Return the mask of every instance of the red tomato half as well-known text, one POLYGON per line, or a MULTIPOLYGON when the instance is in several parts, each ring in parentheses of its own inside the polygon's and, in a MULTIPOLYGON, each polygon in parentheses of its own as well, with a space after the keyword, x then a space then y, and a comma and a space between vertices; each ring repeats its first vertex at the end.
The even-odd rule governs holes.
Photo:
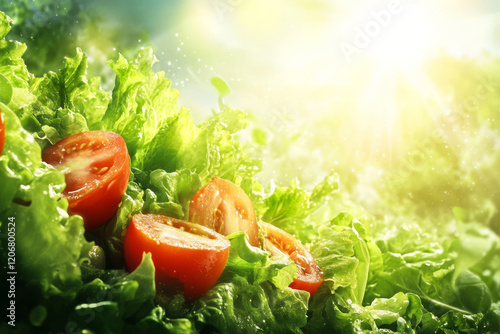
POLYGON ((5 139, 5 126, 2 111, 1 113, 1 109, 0 112, 0 156, 3 150, 5 139))
POLYGON ((85 229, 89 230, 98 227, 111 218, 116 211, 127 186, 130 170, 129 157, 125 142, 122 137, 115 133, 102 131, 91 131, 73 135, 62 140, 44 151, 42 155, 42 160, 65 173, 66 187, 62 195, 68 199, 70 212, 83 216, 85 229))
POLYGON ((229 252, 230 242, 221 235, 210 229, 200 225, 160 215, 146 214, 138 214, 133 216, 125 236, 124 247, 125 258, 128 270, 132 271, 140 264, 144 252, 151 253, 153 262, 155 266, 155 277, 158 283, 175 287, 175 280, 182 281, 185 298, 189 301, 201 297, 212 287, 220 276, 225 266, 229 252))
POLYGON ((315 259, 303 245, 295 237, 273 225, 263 222, 258 222, 265 236, 266 248, 273 255, 286 255, 293 261, 294 261, 297 268, 297 276, 290 285, 291 288, 303 290, 309 292, 312 297, 322 283, 323 281, 323 275, 315 259))
POLYGON ((254 209, 250 199, 242 189, 229 181, 214 177, 211 182, 199 189, 194 195, 190 203, 189 216, 190 221, 210 228, 226 236, 234 232, 241 231, 245 231, 247 240, 250 244, 257 247, 260 245, 259 236, 259 230, 254 209))

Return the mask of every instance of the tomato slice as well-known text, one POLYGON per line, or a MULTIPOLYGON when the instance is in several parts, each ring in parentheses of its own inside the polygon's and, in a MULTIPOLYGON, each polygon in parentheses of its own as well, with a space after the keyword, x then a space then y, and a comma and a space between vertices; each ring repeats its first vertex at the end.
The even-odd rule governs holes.
POLYGON ((125 142, 121 136, 115 133, 102 131, 90 131, 73 135, 58 142, 43 152, 42 157, 43 161, 53 166, 57 169, 65 173, 66 188, 63 192, 63 196, 68 199, 70 212, 80 214, 84 219, 85 230, 93 229, 101 225, 112 217, 116 210, 126 189, 130 171, 130 160, 125 142))
POLYGON ((272 255, 285 255, 295 262, 297 269, 297 276, 290 285, 290 288, 302 290, 309 292, 311 297, 312 297, 322 283, 323 281, 323 275, 315 259, 305 247, 295 237, 273 225, 260 221, 259 224, 265 237, 265 242, 266 250, 270 251, 272 255))
POLYGON ((0 109, 0 155, 1 155, 3 150, 5 139, 5 126, 2 112, 0 109))
POLYGON ((124 250, 127 267, 131 272, 140 264, 144 252, 150 252, 155 266, 155 277, 158 283, 175 288, 175 281, 182 281, 185 298, 189 301, 201 297, 212 287, 220 276, 225 266, 229 252, 230 242, 220 234, 206 227, 161 215, 147 214, 138 214, 133 216, 130 224, 127 230, 124 242, 124 250))
POLYGON ((259 234, 259 230, 254 209, 250 199, 241 188, 229 181, 214 177, 211 182, 199 189, 194 195, 190 203, 189 216, 189 221, 206 226, 226 236, 234 232, 241 231, 245 231, 247 240, 250 244, 257 247, 260 245, 259 234))

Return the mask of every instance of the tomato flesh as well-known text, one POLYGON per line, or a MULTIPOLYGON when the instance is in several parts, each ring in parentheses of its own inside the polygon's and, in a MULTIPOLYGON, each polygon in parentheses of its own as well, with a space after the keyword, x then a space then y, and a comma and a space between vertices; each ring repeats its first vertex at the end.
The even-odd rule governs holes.
POLYGON ((229 181, 214 177, 211 182, 199 189, 194 195, 190 203, 189 216, 190 221, 210 228, 226 236, 234 232, 241 231, 245 231, 247 240, 250 244, 257 247, 260 246, 259 234, 259 230, 254 209, 250 199, 241 188, 229 181))
POLYGON ((70 212, 83 216, 85 229, 89 230, 100 226, 112 217, 116 210, 126 189, 130 171, 130 161, 125 142, 122 137, 115 133, 103 131, 90 131, 73 135, 58 142, 43 152, 42 157, 43 161, 51 165, 65 174, 66 187, 62 195, 68 200, 70 212))
POLYGON ((125 258, 128 270, 132 271, 140 264, 144 252, 151 253, 152 259, 155 266, 155 276, 157 283, 174 288, 176 280, 182 282, 186 300, 190 301, 204 295, 215 283, 224 269, 229 253, 230 242, 220 234, 206 227, 161 215, 147 214, 138 214, 133 216, 125 236, 124 247, 125 258))
POLYGON ((259 224, 265 237, 266 249, 271 252, 272 256, 279 255, 286 255, 294 262, 297 268, 297 276, 290 285, 290 288, 302 290, 309 292, 311 297, 312 297, 322 283, 323 281, 323 275, 315 259, 310 253, 295 237, 273 225, 263 222, 259 222, 259 224))
POLYGON ((5 126, 2 112, 0 109, 0 156, 2 153, 5 141, 5 126))

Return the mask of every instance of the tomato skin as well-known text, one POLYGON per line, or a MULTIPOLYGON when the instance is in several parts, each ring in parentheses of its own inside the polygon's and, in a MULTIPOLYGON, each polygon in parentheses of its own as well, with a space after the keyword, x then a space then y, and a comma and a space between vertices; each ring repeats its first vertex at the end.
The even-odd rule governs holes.
POLYGON ((155 266, 155 276, 157 283, 171 286, 175 280, 180 280, 184 287, 184 296, 188 302, 203 296, 217 281, 224 269, 229 253, 230 242, 220 234, 203 226, 164 216, 151 214, 138 214, 133 216, 125 236, 124 247, 125 258, 128 270, 132 271, 140 264, 144 252, 151 253, 153 262, 155 266))
POLYGON ((290 288, 302 290, 309 292, 311 298, 323 282, 323 275, 315 259, 305 247, 295 237, 273 225, 260 221, 259 224, 264 235, 265 235, 266 249, 272 253, 272 255, 286 255, 297 265, 297 276, 290 285, 290 288))
POLYGON ((0 109, 0 156, 2 153, 5 141, 5 125, 2 112, 0 109))
POLYGON ((194 195, 190 203, 189 216, 190 221, 210 228, 226 236, 234 232, 240 231, 244 231, 248 242, 252 245, 258 247, 260 246, 259 229, 254 209, 250 199, 241 188, 229 181, 214 177, 211 182, 199 189, 194 195))
POLYGON ((81 215, 84 220, 84 228, 88 230, 98 227, 110 219, 117 209, 122 197, 126 190, 130 171, 130 160, 125 142, 122 137, 115 133, 103 131, 90 131, 73 135, 58 142, 43 152, 42 160, 65 173, 66 187, 62 194, 69 201, 69 209, 71 213, 81 215))

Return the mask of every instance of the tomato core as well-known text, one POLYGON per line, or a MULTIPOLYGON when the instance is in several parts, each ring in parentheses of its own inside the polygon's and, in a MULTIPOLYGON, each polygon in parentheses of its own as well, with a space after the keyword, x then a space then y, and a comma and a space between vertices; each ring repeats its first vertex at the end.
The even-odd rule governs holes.
POLYGON ((250 199, 241 188, 229 181, 214 177, 211 182, 199 189, 194 195, 190 203, 189 218, 190 221, 210 228, 226 236, 234 232, 240 231, 244 231, 248 242, 253 246, 260 247, 259 230, 253 206, 250 199))

